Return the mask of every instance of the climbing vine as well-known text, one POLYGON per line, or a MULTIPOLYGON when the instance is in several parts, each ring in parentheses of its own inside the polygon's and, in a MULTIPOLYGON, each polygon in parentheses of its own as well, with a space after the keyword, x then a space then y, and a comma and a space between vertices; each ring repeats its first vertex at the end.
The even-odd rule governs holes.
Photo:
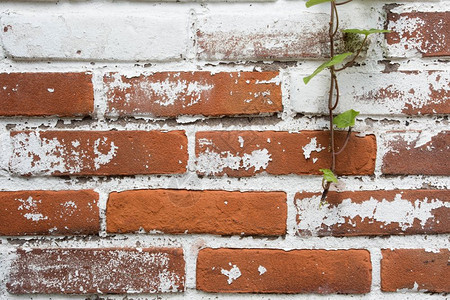
POLYGON ((330 47, 330 60, 322 64, 310 75, 302 79, 306 85, 311 79, 324 70, 328 69, 330 73, 330 82, 328 102, 328 110, 330 133, 330 141, 331 165, 329 169, 319 169, 323 174, 322 184, 323 190, 321 201, 321 205, 325 202, 331 184, 338 182, 336 174, 336 158, 346 147, 351 136, 352 127, 355 123, 355 119, 359 112, 351 109, 334 117, 334 110, 338 107, 340 93, 337 73, 353 66, 356 60, 360 55, 367 42, 369 34, 390 32, 389 30, 375 29, 347 29, 341 30, 344 34, 363 35, 364 39, 359 44, 355 53, 351 52, 347 52, 339 54, 335 54, 335 40, 338 34, 339 28, 339 17, 337 7, 351 2, 353 0, 347 0, 342 2, 338 2, 334 0, 310 0, 305 3, 308 8, 315 5, 330 2, 331 9, 328 34, 330 47), (335 143, 335 127, 342 129, 348 128, 347 135, 342 147, 337 151, 335 143), (345 64, 342 63, 349 58, 345 64), (336 67, 341 64, 343 66, 336 67))

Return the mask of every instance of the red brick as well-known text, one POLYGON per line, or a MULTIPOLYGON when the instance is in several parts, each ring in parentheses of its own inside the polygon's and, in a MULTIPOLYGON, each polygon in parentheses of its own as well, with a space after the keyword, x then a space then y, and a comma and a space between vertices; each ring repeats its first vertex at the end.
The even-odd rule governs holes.
MULTIPOLYGON (((329 168, 331 160, 330 154, 327 150, 329 142, 329 132, 321 131, 302 131, 298 133, 267 131, 262 132, 254 131, 212 131, 210 132, 197 132, 196 138, 197 171, 201 174, 210 175, 251 176, 265 171, 269 174, 279 175, 290 174, 321 174, 319 168, 329 168), (322 148, 321 152, 307 150, 316 142, 316 146, 311 148, 322 148)), ((371 134, 360 138, 353 133, 346 148, 337 158, 337 173, 348 175, 366 175, 373 174, 375 165, 376 149, 375 137, 371 134)), ((337 132, 337 146, 342 145, 347 132, 337 132)))
POLYGON ((382 167, 383 174, 404 175, 450 175, 450 131, 443 131, 435 134, 424 131, 394 132, 386 136, 386 147, 387 151, 383 158, 382 167))
POLYGON ((61 248, 57 249, 18 249, 16 258, 12 263, 7 289, 10 293, 17 294, 39 293, 44 294, 69 294, 142 293, 179 292, 184 290, 185 272, 185 266, 182 249, 156 248, 133 249, 123 248, 89 249, 61 248))
POLYGON ((107 232, 118 233, 134 232, 143 229, 147 231, 155 230, 167 233, 204 233, 228 235, 283 235, 286 231, 286 219, 287 215, 286 196, 285 192, 243 192, 209 191, 165 190, 137 190, 110 194, 107 206, 107 232))
POLYGON ((450 267, 448 263, 450 258, 450 251, 447 249, 441 249, 438 253, 428 252, 423 249, 400 249, 390 250, 386 249, 382 250, 381 271, 381 290, 387 292, 394 292, 400 289, 412 289, 420 291, 424 291, 442 293, 446 293, 450 292, 450 267))
POLYGON ((197 261, 197 289, 208 292, 235 293, 313 293, 326 294, 335 293, 360 294, 369 292, 371 283, 371 265, 369 252, 365 250, 339 250, 335 251, 321 250, 294 250, 290 251, 263 249, 202 249, 199 253, 197 261))
POLYGON ((94 234, 99 232, 99 219, 98 194, 91 190, 81 190, 79 191, 30 191, 0 192, 0 235, 28 235, 39 234, 43 235, 56 234, 94 234))
POLYGON ((300 235, 339 236, 348 236, 369 235, 373 236, 397 234, 429 234, 450 233, 450 209, 449 205, 450 199, 450 190, 396 190, 392 191, 377 190, 373 191, 341 192, 329 192, 327 199, 329 206, 319 207, 321 193, 299 193, 295 196, 298 211, 297 218, 298 227, 300 235))
POLYGON ((387 18, 388 22, 388 29, 393 31, 385 36, 389 45, 388 50, 392 50, 393 56, 406 56, 406 53, 412 50, 418 51, 423 57, 444 56, 450 55, 450 43, 449 39, 450 31, 450 11, 444 12, 426 12, 396 13, 388 12, 387 18))
POLYGON ((152 174, 184 173, 186 169, 187 157, 187 139, 184 131, 172 131, 168 132, 154 131, 17 131, 11 133, 13 145, 13 152, 10 162, 10 169, 14 174, 27 175, 80 175, 84 176, 95 175, 119 175, 152 174))
POLYGON ((0 116, 49 116, 54 115, 62 117, 87 116, 93 113, 94 107, 94 101, 92 81, 92 75, 84 73, 0 73, 0 116))
POLYGON ((213 60, 296 60, 303 58, 320 58, 329 55, 328 28, 329 16, 325 13, 303 13, 293 12, 288 14, 275 12, 269 13, 227 14, 207 14, 198 17, 196 36, 198 59, 213 60))
POLYGON ((224 115, 247 115, 278 112, 282 110, 281 87, 277 72, 222 72, 218 73, 204 72, 160 72, 128 78, 117 73, 109 73, 103 78, 106 86, 108 106, 106 115, 113 116, 139 116, 172 117, 183 115, 219 116, 224 115))

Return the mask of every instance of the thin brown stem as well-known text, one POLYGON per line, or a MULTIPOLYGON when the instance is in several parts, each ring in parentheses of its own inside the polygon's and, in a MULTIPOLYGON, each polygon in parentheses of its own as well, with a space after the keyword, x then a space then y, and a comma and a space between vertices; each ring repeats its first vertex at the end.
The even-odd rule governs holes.
POLYGON ((335 28, 332 35, 333 35, 333 37, 335 36, 338 30, 339 26, 339 18, 336 5, 335 1, 330 2, 332 3, 332 9, 334 12, 336 20, 335 24, 335 28))
POLYGON ((352 59, 352 60, 346 63, 343 67, 334 70, 337 72, 341 71, 353 65, 353 64, 358 57, 362 50, 367 40, 368 36, 367 34, 361 44, 361 45, 356 54, 352 59))
POLYGON ((350 138, 351 134, 352 127, 349 127, 349 129, 345 140, 343 145, 339 151, 334 154, 336 156, 343 152, 343 151, 346 147, 350 138))
POLYGON ((329 109, 334 110, 335 110, 339 102, 339 88, 338 84, 337 77, 338 76, 334 75, 335 89, 336 93, 336 97, 335 104, 329 109))

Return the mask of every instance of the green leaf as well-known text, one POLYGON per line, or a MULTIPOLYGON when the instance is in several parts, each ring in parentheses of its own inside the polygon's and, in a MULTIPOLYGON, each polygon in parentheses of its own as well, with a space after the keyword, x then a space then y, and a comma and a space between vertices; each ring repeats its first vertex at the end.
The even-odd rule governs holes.
POLYGON ((341 31, 345 33, 363 34, 367 36, 368 35, 378 33, 387 33, 391 32, 390 30, 374 29, 363 29, 365 30, 357 29, 345 29, 341 31))
POLYGON ((355 119, 358 114, 359 116, 359 112, 352 109, 349 110, 344 112, 340 114, 333 119, 333 124, 334 124, 339 128, 344 128, 352 126, 356 125, 355 124, 355 119))
POLYGON ((306 7, 308 8, 315 5, 328 2, 330 2, 333 0, 310 0, 306 2, 306 7))
POLYGON ((328 182, 332 182, 337 183, 338 181, 334 174, 333 173, 330 169, 319 169, 323 174, 323 178, 328 182))
POLYGON ((330 67, 336 64, 341 63, 344 59, 350 55, 354 54, 350 52, 345 52, 347 53, 340 54, 333 57, 328 61, 319 66, 312 74, 308 76, 303 78, 304 83, 306 84, 315 76, 326 68, 330 67))

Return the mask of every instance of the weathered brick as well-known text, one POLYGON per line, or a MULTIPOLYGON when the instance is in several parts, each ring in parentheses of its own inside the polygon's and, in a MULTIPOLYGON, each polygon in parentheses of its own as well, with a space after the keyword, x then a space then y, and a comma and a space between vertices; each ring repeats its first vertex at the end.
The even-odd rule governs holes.
POLYGON ((436 253, 422 249, 396 249, 392 250, 387 249, 382 250, 381 271, 381 290, 387 292, 394 292, 400 289, 405 289, 417 291, 422 291, 444 293, 450 292, 450 268, 449 264, 450 252, 448 249, 442 249, 436 253))
POLYGON ((188 156, 187 151, 187 139, 184 131, 172 131, 168 132, 154 131, 16 131, 11 133, 13 152, 10 161, 10 169, 14 174, 25 175, 112 175, 156 174, 185 173, 188 156))
POLYGON ((92 75, 85 73, 0 73, 0 116, 49 116, 54 115, 63 117, 86 116, 92 114, 94 109, 94 101, 92 81, 92 75))
POLYGON ((100 224, 99 217, 98 198, 98 194, 91 190, 81 190, 79 191, 16 191, 0 192, 0 235, 27 235, 40 234, 44 235, 55 234, 93 234, 98 233, 100 224))
POLYGON ((89 249, 60 248, 56 249, 18 249, 16 258, 12 263, 9 280, 6 287, 10 293, 17 294, 39 293, 44 294, 80 294, 125 293, 146 293, 179 292, 183 291, 185 278, 184 269, 185 264, 182 249, 172 248, 151 248, 137 249, 121 248, 89 249))
POLYGON ((197 58, 208 60, 238 60, 242 59, 263 60, 294 60, 298 58, 317 58, 329 55, 328 38, 328 26, 329 18, 327 14, 315 13, 279 14, 249 14, 244 17, 242 14, 215 14, 199 16, 197 34, 197 58))
POLYGON ((169 18, 160 11, 150 11, 146 14, 129 14, 125 12, 118 14, 105 12, 99 15, 97 11, 93 10, 81 14, 73 13, 62 13, 58 14, 41 12, 39 14, 23 12, 19 14, 13 13, 2 14, 0 34, 7 54, 16 59, 57 59, 80 60, 123 60, 127 61, 144 60, 158 61, 171 60, 169 61, 180 60, 185 56, 188 40, 188 13, 178 13, 171 11, 169 18))
POLYGON ((296 198, 298 231, 300 235, 338 236, 379 235, 404 234, 427 234, 450 233, 450 190, 398 190, 392 191, 377 190, 373 191, 341 192, 329 192, 327 199, 329 205, 319 206, 321 194, 315 193, 297 193, 296 198))
POLYGON ((445 56, 450 55, 450 43, 449 39, 450 31, 450 10, 443 12, 420 12, 396 13, 388 12, 387 17, 388 23, 388 27, 392 32, 386 35, 388 47, 388 55, 392 57, 406 57, 415 56, 418 52, 422 57, 445 56))
POLYGON ((106 86, 108 106, 107 111, 107 116, 140 116, 173 117, 184 115, 218 116, 225 115, 242 115, 278 112, 282 110, 281 90, 279 72, 222 72, 218 73, 204 72, 161 72, 129 78, 117 73, 109 73, 103 78, 106 86))
POLYGON ((167 233, 204 233, 228 235, 240 234, 247 235, 283 235, 286 231, 286 220, 287 216, 286 197, 285 192, 244 192, 210 191, 164 190, 138 190, 110 194, 107 206, 107 231, 113 233, 120 233, 133 232, 143 229, 147 231, 155 230, 167 233))
POLYGON ((339 250, 335 251, 321 250, 294 250, 290 251, 263 249, 204 249, 199 252, 197 263, 197 289, 208 292, 235 293, 317 293, 324 294, 335 293, 360 294, 369 292, 371 283, 371 265, 369 252, 365 250, 339 250))
POLYGON ((386 152, 383 158, 382 167, 383 174, 406 175, 450 175, 450 131, 444 131, 437 133, 438 134, 425 131, 407 131, 402 132, 395 132, 385 135, 385 146, 386 152))
MULTIPOLYGON (((197 132, 196 137, 197 173, 208 175, 251 176, 265 171, 269 174, 279 175, 290 174, 321 174, 319 168, 329 168, 331 161, 331 156, 327 149, 329 142, 329 132, 323 131, 302 131, 298 133, 267 131, 213 131, 209 132, 197 132)), ((353 133, 346 148, 338 157, 336 167, 338 174, 355 175, 368 175, 374 172, 376 152, 376 144, 374 135, 368 135, 361 138, 353 133)), ((337 146, 341 146, 347 133, 341 131, 336 134, 337 146)))
MULTIPOLYGON (((353 109, 365 115, 405 115, 450 114, 450 90, 448 86, 450 79, 450 71, 403 71, 402 72, 380 73, 343 73, 338 75, 340 95, 339 104, 335 112, 338 113, 353 109)), ((297 72, 291 76, 291 105, 296 112, 314 114, 320 113, 324 114, 328 113, 328 101, 329 75, 318 75, 306 85, 303 82, 302 78, 308 74, 297 72)))

